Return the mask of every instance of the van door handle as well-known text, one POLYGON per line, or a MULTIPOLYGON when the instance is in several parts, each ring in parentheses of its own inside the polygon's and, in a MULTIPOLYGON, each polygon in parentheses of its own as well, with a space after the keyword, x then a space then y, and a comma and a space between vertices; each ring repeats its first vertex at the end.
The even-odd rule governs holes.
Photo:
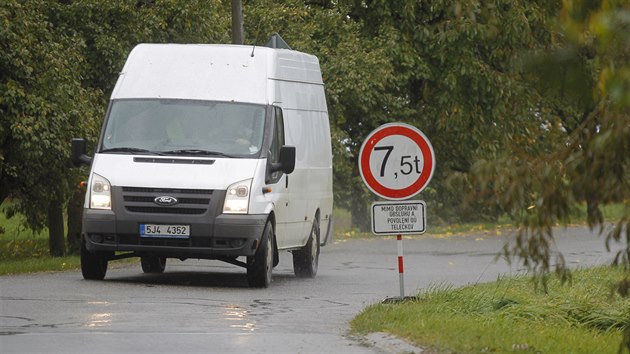
POLYGON ((285 188, 288 188, 289 184, 289 182, 288 175, 285 175, 285 188))

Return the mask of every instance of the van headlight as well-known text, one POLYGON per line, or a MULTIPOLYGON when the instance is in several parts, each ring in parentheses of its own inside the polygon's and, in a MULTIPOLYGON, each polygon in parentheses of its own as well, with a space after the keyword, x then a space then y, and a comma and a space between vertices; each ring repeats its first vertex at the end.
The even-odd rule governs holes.
POLYGON ((248 211, 250 191, 252 182, 252 179, 248 179, 241 181, 237 182, 229 186, 227 189, 225 200, 223 208, 223 213, 232 214, 246 214, 248 211))
POLYGON ((95 209, 111 209, 111 185, 109 181, 103 177, 95 173, 94 173, 92 177, 90 189, 90 208, 95 209))

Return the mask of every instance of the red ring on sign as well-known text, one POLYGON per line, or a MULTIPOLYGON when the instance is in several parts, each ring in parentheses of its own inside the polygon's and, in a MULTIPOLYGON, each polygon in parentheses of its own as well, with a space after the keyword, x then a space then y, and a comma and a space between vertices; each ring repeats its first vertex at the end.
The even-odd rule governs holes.
POLYGON ((399 125, 387 126, 368 137, 361 152, 360 159, 360 170, 367 185, 375 193, 385 198, 400 199, 408 198, 418 193, 425 188, 429 180, 432 176, 434 168, 434 156, 432 148, 427 142, 426 137, 411 128, 399 125), (411 185, 405 188, 399 189, 388 188, 377 181, 369 167, 369 158, 377 143, 384 138, 392 135, 401 135, 407 137, 416 143, 420 149, 424 160, 423 172, 427 171, 429 173, 421 173, 419 178, 411 185))

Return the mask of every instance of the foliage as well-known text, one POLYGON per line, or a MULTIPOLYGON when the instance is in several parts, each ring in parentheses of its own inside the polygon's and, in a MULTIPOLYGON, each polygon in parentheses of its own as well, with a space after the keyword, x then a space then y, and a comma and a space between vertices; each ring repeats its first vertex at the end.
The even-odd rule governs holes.
POLYGON ((319 58, 325 83, 333 141, 334 165, 334 184, 335 202, 337 206, 351 209, 355 223, 367 224, 367 202, 370 196, 360 179, 355 157, 363 137, 388 115, 387 107, 395 98, 388 90, 395 78, 391 59, 380 38, 365 37, 362 30, 363 25, 347 17, 348 7, 342 4, 334 5, 328 2, 314 3, 294 0, 285 2, 271 1, 256 2, 257 6, 245 6, 245 21, 246 43, 260 43, 276 31, 295 49, 314 54, 319 58), (363 218, 363 222, 358 222, 357 218, 363 218))
POLYGON ((36 0, 23 1, 7 0, 0 8, 0 88, 0 202, 10 195, 14 197, 13 208, 26 214, 29 226, 40 230, 46 222, 46 212, 52 200, 63 200, 72 183, 67 170, 69 155, 68 143, 73 136, 79 136, 90 132, 90 122, 95 119, 94 103, 98 96, 98 92, 82 86, 80 74, 85 64, 81 52, 85 44, 79 36, 60 31, 51 23, 45 14, 48 8, 46 1, 36 0))
POLYGON ((98 88, 104 93, 102 107, 103 114, 106 106, 106 101, 118 77, 117 73, 121 70, 128 54, 135 45, 142 42, 175 43, 225 43, 230 39, 224 28, 229 28, 229 18, 226 13, 227 9, 220 1, 189 0, 140 1, 116 0, 108 1, 87 0, 83 1, 72 1, 66 4, 51 1, 53 8, 49 14, 64 32, 74 33, 86 43, 83 53, 86 63, 83 67, 84 85, 98 88))
POLYGON ((557 279, 550 281, 548 292, 537 291, 531 284, 531 277, 502 278, 494 283, 472 285, 457 289, 439 285, 431 287, 407 301, 390 304, 377 304, 369 307, 351 322, 353 330, 360 333, 371 332, 386 332, 409 340, 431 352, 502 352, 519 351, 553 353, 615 353, 630 349, 619 341, 625 328, 630 328, 630 299, 610 290, 615 283, 625 275, 622 269, 613 267, 602 267, 576 271, 572 285, 563 284, 557 279))
MULTIPOLYGON (((35 232, 31 230, 27 230, 24 225, 26 220, 24 216, 20 214, 15 215, 8 219, 0 212, 0 261, 4 261, 10 259, 21 259, 33 257, 40 257, 48 254, 47 230, 43 228, 42 232, 35 232)), ((3 213, 5 208, 9 207, 11 203, 6 203, 0 209, 3 213)))
POLYGON ((630 265, 630 141, 629 89, 630 85, 629 47, 630 41, 630 4, 623 2, 566 2, 560 13, 549 50, 534 57, 534 61, 552 68, 565 68, 557 75, 549 75, 532 70, 529 79, 542 95, 531 114, 540 118, 541 129, 526 137, 541 148, 520 148, 515 144, 505 153, 493 159, 485 158, 477 161, 468 175, 459 176, 457 183, 469 187, 468 194, 471 199, 487 198, 518 218, 521 230, 515 244, 505 249, 507 257, 515 256, 540 275, 546 273, 554 263, 557 271, 564 275, 564 263, 561 257, 552 262, 553 242, 552 225, 568 222, 575 209, 584 203, 586 207, 586 220, 591 228, 605 229, 602 206, 614 203, 624 203, 624 214, 608 232, 606 242, 624 242, 628 246, 617 254, 616 263, 630 265), (582 74, 566 75, 562 71, 582 74))
MULTIPOLYGON (((374 198, 360 182, 356 158, 363 139, 371 130, 386 122, 401 121, 416 125, 430 137, 437 154, 437 169, 431 184, 420 197, 428 202, 431 223, 494 220, 505 213, 519 220, 524 229, 519 243, 505 254, 524 257, 526 263, 543 272, 551 266, 549 247, 553 241, 550 227, 574 214, 580 203, 587 203, 587 219, 592 228, 602 225, 600 206, 609 203, 627 203, 630 180, 628 170, 630 71, 628 64, 628 4, 620 1, 509 1, 435 0, 423 2, 343 0, 339 1, 263 0, 244 3, 245 43, 261 45, 273 32, 279 32, 294 48, 317 55, 322 66, 332 127, 336 205, 351 210, 355 225, 368 228, 368 203, 374 198)), ((8 212, 20 211, 28 215, 29 226, 38 230, 46 223, 48 206, 67 200, 85 171, 68 172, 69 139, 74 136, 84 136, 94 143, 110 93, 127 54, 138 42, 176 42, 229 43, 230 1, 208 0, 121 0, 103 1, 7 0, 0 7, 0 202, 10 195, 14 201, 8 212)), ((628 238, 628 216, 619 220, 609 240, 628 238)), ((619 254, 619 262, 627 262, 629 254, 619 254)))
MULTIPOLYGON (((382 86, 362 88, 361 92, 375 92, 376 101, 373 106, 363 105, 355 106, 351 96, 342 102, 351 106, 344 113, 344 120, 340 125, 350 138, 345 143, 351 153, 353 165, 363 138, 373 129, 386 122, 403 121, 419 127, 430 139, 436 151, 437 166, 431 185, 421 196, 431 204, 432 220, 467 221, 482 218, 494 219, 501 214, 501 208, 479 202, 467 205, 461 203, 461 190, 449 187, 444 181, 455 171, 468 172, 476 160, 482 157, 491 159, 504 151, 510 138, 519 139, 530 131, 538 131, 540 123, 531 118, 531 111, 540 96, 523 77, 522 68, 516 64, 524 51, 544 48, 551 39, 546 24, 553 11, 546 2, 512 1, 473 2, 469 1, 442 1, 420 2, 397 1, 381 2, 345 1, 349 17, 360 25, 362 37, 368 38, 367 43, 375 43, 385 56, 378 65, 386 67, 392 73, 391 78, 380 74, 376 80, 382 86), (360 107, 365 107, 370 114, 365 114, 360 107)), ((365 206, 367 202, 365 194, 353 193, 350 200, 361 199, 354 206, 365 206)), ((355 207, 352 215, 366 212, 355 207)))
POLYGON ((69 168, 69 144, 72 137, 86 137, 91 141, 96 141, 107 99, 127 55, 133 46, 140 42, 203 42, 222 41, 227 37, 221 29, 229 22, 221 11, 225 6, 219 1, 96 1, 10 0, 0 5, 0 44, 2 48, 0 55, 0 172, 0 203, 10 196, 14 202, 5 210, 9 216, 19 212, 26 215, 28 227, 39 231, 47 222, 51 229, 51 252, 62 255, 63 249, 52 252, 54 248, 63 243, 63 236, 52 230, 60 230, 61 210, 85 172, 69 168))
MULTIPOLYGON (((37 233, 24 227, 25 217, 19 213, 8 220, 0 213, 0 275, 13 274, 18 274, 43 271, 57 271, 73 269, 78 269, 79 265, 79 257, 49 257, 49 251, 48 234, 45 227, 41 232, 37 233)), ((4 208, 11 203, 5 203, 4 208)))
POLYGON ((48 243, 46 239, 38 238, 29 238, 27 239, 22 239, 0 240, 0 258, 3 262, 11 259, 15 260, 31 258, 40 258, 48 255, 48 243))

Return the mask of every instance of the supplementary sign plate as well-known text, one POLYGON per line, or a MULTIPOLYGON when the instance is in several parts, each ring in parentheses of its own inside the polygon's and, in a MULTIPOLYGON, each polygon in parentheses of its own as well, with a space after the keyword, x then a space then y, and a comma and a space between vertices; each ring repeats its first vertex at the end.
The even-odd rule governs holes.
POLYGON ((372 232, 376 235, 420 234, 425 232, 426 228, 426 205, 424 201, 416 200, 408 200, 410 201, 380 202, 376 202, 372 204, 372 232))

